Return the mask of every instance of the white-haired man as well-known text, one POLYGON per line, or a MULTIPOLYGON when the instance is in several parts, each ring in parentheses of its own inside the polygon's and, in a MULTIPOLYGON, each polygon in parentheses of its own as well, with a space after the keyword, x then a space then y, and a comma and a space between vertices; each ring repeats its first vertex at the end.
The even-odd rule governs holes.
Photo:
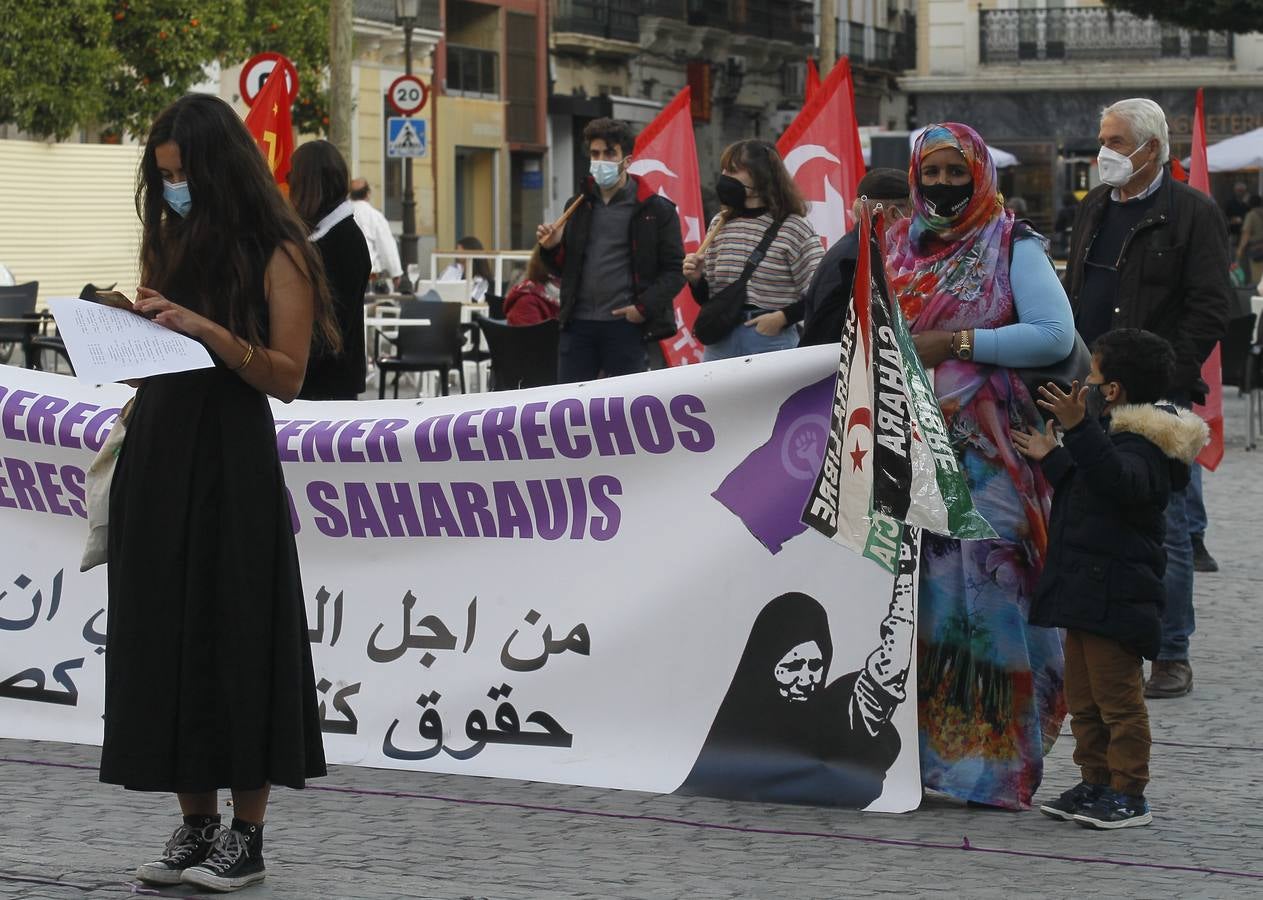
MULTIPOLYGON (((1166 338, 1175 349, 1177 362, 1171 400, 1184 406, 1205 399, 1207 387, 1199 375, 1204 361, 1224 333, 1232 292, 1229 276, 1230 252, 1224 217, 1211 198, 1173 179, 1168 171, 1169 141, 1165 114, 1159 105, 1145 98, 1122 100, 1101 111, 1098 166, 1102 183, 1081 202, 1073 230, 1065 281, 1079 332, 1087 344, 1114 328, 1142 328, 1166 338)), ((1161 647, 1144 693, 1151 698, 1184 696, 1193 687, 1188 642, 1193 629, 1193 549, 1190 541, 1186 490, 1173 491, 1167 509, 1166 604, 1161 647)), ((1119 572, 1120 588, 1126 581, 1126 573, 1119 572)))

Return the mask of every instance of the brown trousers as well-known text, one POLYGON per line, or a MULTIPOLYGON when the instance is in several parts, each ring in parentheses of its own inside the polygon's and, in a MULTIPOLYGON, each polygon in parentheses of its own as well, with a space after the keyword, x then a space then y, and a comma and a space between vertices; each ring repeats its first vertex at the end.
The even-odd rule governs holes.
POLYGON ((1113 789, 1129 795, 1143 795, 1148 782, 1151 739, 1148 716, 1143 694, 1143 669, 1140 655, 1111 639, 1075 629, 1067 629, 1064 650, 1066 699, 1072 717, 1071 728, 1076 741, 1073 760, 1081 769, 1083 780, 1091 784, 1108 785, 1113 789))

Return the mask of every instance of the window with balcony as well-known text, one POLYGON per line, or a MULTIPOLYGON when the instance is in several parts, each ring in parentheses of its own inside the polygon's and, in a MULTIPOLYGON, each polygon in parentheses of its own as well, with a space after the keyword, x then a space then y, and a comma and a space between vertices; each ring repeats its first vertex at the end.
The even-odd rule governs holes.
POLYGON ((554 0, 552 28, 554 32, 572 32, 628 42, 639 42, 639 16, 641 4, 636 0, 554 0))
POLYGON ((1047 8, 1027 8, 1012 10, 983 10, 980 14, 980 53, 982 63, 1027 63, 1071 61, 1112 61, 1144 59, 1230 59, 1232 55, 1232 36, 1225 32, 1198 32, 1166 26, 1152 20, 1103 8, 1060 8, 1051 5, 1047 8))

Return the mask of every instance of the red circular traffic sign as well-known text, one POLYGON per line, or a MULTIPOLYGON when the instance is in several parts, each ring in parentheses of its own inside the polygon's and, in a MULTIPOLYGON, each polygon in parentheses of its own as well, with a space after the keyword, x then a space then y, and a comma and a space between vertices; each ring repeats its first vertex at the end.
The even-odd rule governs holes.
POLYGON ((428 100, 429 91, 425 83, 415 76, 411 75, 402 75, 394 80, 390 85, 387 92, 389 101, 394 108, 403 116, 410 116, 424 108, 428 100))
POLYGON ((261 52, 252 57, 244 64, 239 77, 239 93, 245 103, 251 105, 271 72, 278 66, 282 67, 282 73, 286 79, 289 96, 291 103, 296 99, 299 89, 298 73, 292 61, 277 52, 261 52))

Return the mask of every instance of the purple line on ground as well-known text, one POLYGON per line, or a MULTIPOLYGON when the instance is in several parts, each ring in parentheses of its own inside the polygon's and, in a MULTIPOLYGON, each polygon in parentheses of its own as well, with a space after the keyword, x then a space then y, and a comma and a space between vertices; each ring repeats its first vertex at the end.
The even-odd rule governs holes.
MULTIPOLYGON (((769 836, 816 838, 913 849, 959 850, 1065 862, 1107 865, 1155 870, 1184 872, 1263 880, 1263 872, 1241 871, 1198 866, 1158 863, 1134 860, 1076 856, 973 845, 965 835, 960 844, 875 837, 833 832, 802 831, 717 823, 662 816, 615 812, 519 802, 453 797, 420 793, 324 785, 308 785, 306 789, 311 791, 422 800, 461 805, 516 809, 525 811, 553 813, 628 821, 636 821, 769 836)), ((0 757, 0 762, 82 770, 96 771, 96 766, 0 757)))

